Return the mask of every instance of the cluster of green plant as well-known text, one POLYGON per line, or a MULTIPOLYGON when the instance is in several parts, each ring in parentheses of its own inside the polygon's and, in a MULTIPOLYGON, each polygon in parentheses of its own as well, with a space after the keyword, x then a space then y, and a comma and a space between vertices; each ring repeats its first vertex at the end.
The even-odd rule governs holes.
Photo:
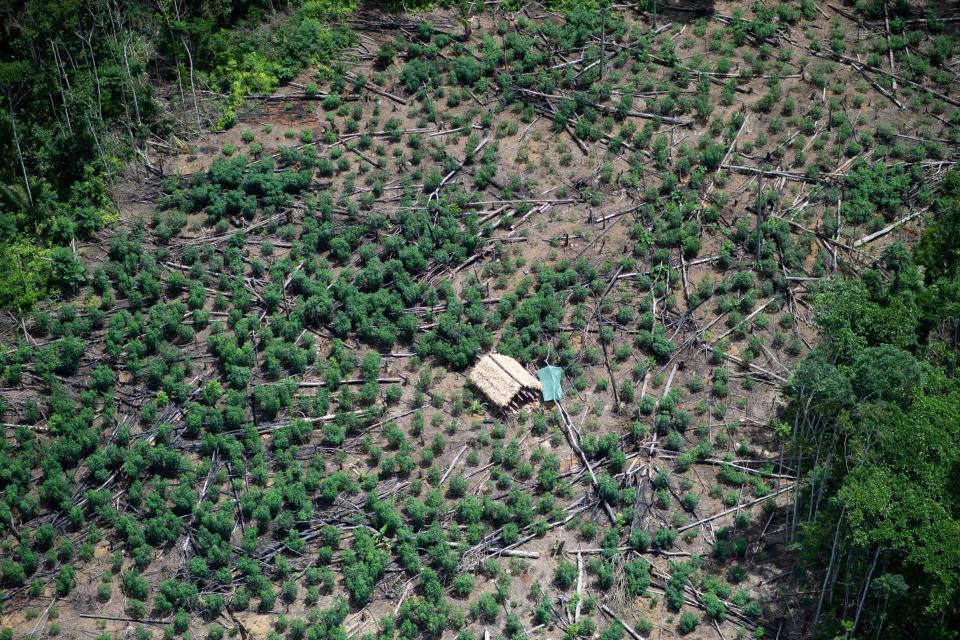
MULTIPOLYGON (((465 194, 451 189, 451 195, 423 207, 404 206, 394 221, 375 215, 345 229, 335 229, 333 218, 337 206, 328 192, 316 200, 308 200, 309 216, 304 222, 298 251, 309 263, 292 276, 288 289, 296 296, 294 321, 301 326, 330 326, 338 337, 356 335, 379 348, 390 349, 396 342, 413 342, 418 324, 405 310, 418 305, 433 307, 443 302, 444 310, 435 316, 436 326, 417 343, 421 354, 435 356, 441 363, 463 369, 481 349, 490 346, 490 334, 483 329, 484 312, 479 289, 468 289, 460 299, 446 280, 434 289, 418 282, 428 267, 427 254, 438 266, 453 266, 466 260, 477 248, 482 236, 474 211, 462 212, 468 201, 465 194), (357 251, 358 260, 334 279, 329 261, 320 259, 317 253, 326 251, 333 264, 348 262, 357 251), (395 224, 403 233, 388 237, 379 252, 368 241, 385 232, 387 224, 395 224)), ((206 174, 197 174, 190 185, 169 184, 162 204, 185 212, 204 210, 212 224, 225 222, 224 215, 270 215, 280 207, 291 206, 291 198, 309 185, 312 170, 319 166, 319 160, 311 161, 308 152, 298 155, 299 170, 275 172, 269 158, 248 165, 244 157, 217 160, 206 174), (237 209, 223 208, 222 202, 238 202, 237 209)), ((274 308, 281 303, 282 291, 277 291, 272 303, 267 297, 273 295, 268 288, 263 299, 274 308)), ((412 206, 420 195, 410 188, 405 190, 404 203, 412 206)), ((243 236, 236 236, 235 249, 242 246, 243 236)), ((225 361, 225 366, 245 366, 225 361)))
POLYGON ((950 79, 943 67, 956 48, 956 40, 948 31, 946 21, 936 11, 929 11, 924 14, 918 8, 906 2, 896 2, 887 7, 879 0, 860 0, 855 5, 857 10, 874 20, 888 21, 890 37, 876 38, 869 62, 873 66, 885 56, 892 54, 899 65, 898 71, 910 80, 918 81, 928 77, 941 86, 949 86, 950 79), (922 48, 923 54, 915 57, 908 54, 909 48, 922 48))
POLYGON ((921 205, 929 204, 932 199, 929 187, 922 185, 922 168, 915 166, 906 169, 901 163, 889 167, 883 163, 868 164, 864 162, 857 162, 846 178, 851 186, 843 203, 841 211, 845 219, 854 224, 862 224, 870 221, 878 212, 888 220, 898 217, 903 207, 908 194, 920 185, 921 192, 919 201, 921 205))

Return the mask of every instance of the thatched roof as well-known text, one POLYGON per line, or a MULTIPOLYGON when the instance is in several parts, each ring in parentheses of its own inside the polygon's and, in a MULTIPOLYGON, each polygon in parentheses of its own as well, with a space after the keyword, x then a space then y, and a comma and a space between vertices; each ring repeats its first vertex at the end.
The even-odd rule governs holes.
POLYGON ((543 389, 540 381, 531 374, 513 358, 498 353, 490 353, 481 357, 468 374, 469 381, 485 394, 489 400, 502 409, 522 404, 535 398, 534 393, 538 393, 543 389))

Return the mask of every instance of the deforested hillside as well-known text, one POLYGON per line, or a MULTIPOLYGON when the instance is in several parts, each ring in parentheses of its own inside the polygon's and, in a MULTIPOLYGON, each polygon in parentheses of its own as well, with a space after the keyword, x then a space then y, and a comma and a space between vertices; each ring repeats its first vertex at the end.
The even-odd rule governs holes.
POLYGON ((330 1, 284 3, 75 3, 48 14, 42 2, 10 7, 0 66, 5 154, 0 170, 0 396, 0 579, 3 589, 0 638, 219 638, 313 640, 646 640, 650 638, 952 638, 960 626, 960 382, 956 377, 960 320, 960 173, 955 167, 960 128, 956 7, 902 2, 531 3, 465 2, 439 6, 352 5, 330 1), (535 378, 545 365, 560 369, 562 399, 544 401, 535 378), (469 372, 488 353, 486 377, 507 376, 507 391, 494 393, 469 372))

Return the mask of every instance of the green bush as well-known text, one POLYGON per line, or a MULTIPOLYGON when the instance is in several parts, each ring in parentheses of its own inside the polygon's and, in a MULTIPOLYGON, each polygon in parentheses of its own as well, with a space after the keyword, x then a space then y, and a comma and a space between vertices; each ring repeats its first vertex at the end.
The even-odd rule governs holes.
POLYGON ((492 623, 496 621, 499 610, 499 606, 493 596, 489 593, 485 593, 480 595, 478 599, 471 605, 471 615, 477 619, 487 623, 492 623))
POLYGON ((645 596, 650 583, 649 564, 645 559, 639 559, 630 561, 624 564, 623 568, 625 579, 625 590, 628 595, 635 596, 645 596))
POLYGON ((695 630, 699 623, 698 617, 689 612, 683 612, 678 621, 678 630, 681 635, 687 635, 695 630))
POLYGON ((454 594, 459 597, 464 598, 470 595, 474 586, 474 576, 469 574, 463 574, 455 577, 451 585, 454 594))
POLYGON ((559 589, 563 590, 567 590, 571 588, 576 581, 578 573, 576 565, 567 561, 561 561, 555 568, 553 578, 554 582, 559 589))

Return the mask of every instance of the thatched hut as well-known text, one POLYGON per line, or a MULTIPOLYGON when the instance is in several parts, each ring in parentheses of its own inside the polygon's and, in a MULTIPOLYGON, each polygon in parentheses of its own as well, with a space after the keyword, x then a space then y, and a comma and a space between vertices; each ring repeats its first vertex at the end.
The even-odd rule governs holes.
POLYGON ((468 374, 469 381, 476 387, 495 405, 502 411, 517 410, 526 403, 536 401, 542 391, 542 386, 539 380, 530 373, 513 358, 497 353, 490 353, 481 357, 468 374))

